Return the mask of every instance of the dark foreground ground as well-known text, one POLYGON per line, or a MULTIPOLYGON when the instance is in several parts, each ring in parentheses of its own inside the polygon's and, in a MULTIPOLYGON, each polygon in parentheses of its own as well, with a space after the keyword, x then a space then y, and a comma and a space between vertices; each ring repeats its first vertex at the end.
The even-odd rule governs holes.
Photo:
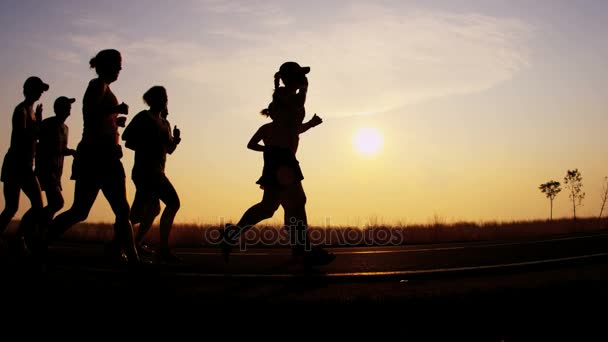
POLYGON ((58 319, 69 331, 79 320, 110 329, 122 324, 143 333, 166 330, 177 332, 200 328, 201 339, 220 339, 257 336, 315 339, 326 337, 359 338, 384 340, 396 336, 410 340, 608 340, 608 238, 608 234, 598 233, 541 239, 461 244, 333 249, 339 255, 332 265, 310 269, 290 263, 287 250, 274 248, 250 250, 238 253, 226 264, 215 249, 181 249, 177 251, 185 262, 179 265, 154 264, 136 268, 110 263, 103 254, 103 246, 95 244, 61 244, 52 248, 50 262, 44 271, 26 261, 5 258, 2 267, 3 312, 17 313, 12 317, 43 317, 46 321, 58 319))

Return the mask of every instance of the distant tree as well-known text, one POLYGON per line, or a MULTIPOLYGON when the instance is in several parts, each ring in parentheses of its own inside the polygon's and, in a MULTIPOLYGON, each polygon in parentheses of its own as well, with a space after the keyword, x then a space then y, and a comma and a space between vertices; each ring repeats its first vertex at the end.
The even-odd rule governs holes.
POLYGON ((601 200, 602 202, 600 212, 598 218, 600 220, 601 220, 605 205, 608 199, 608 177, 604 177, 603 187, 601 196, 601 200))
POLYGON ((582 178, 581 174, 577 169, 572 170, 568 170, 566 175, 564 179, 565 186, 569 193, 569 198, 571 199, 573 207, 573 217, 576 221, 576 207, 582 205, 582 201, 585 196, 585 192, 582 191, 582 178))
POLYGON ((557 195, 561 190, 560 185, 562 185, 558 182, 552 180, 548 182, 540 185, 539 188, 546 196, 550 201, 550 220, 552 220, 553 201, 557 195))

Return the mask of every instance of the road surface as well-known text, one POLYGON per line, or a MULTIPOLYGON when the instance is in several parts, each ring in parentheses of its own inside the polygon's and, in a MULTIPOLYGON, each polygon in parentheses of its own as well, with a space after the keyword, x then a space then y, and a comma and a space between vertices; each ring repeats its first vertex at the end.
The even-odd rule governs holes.
POLYGON ((366 306, 365 315, 394 319, 395 317, 452 321, 465 318, 483 322, 493 340, 501 336, 527 336, 520 328, 542 317, 575 318, 597 310, 604 313, 608 303, 608 233, 600 232, 538 239, 408 246, 330 248, 338 256, 332 264, 311 269, 292 263, 288 248, 258 248, 234 253, 227 264, 215 248, 183 248, 175 250, 183 260, 183 264, 155 264, 132 268, 111 263, 104 254, 103 244, 61 243, 50 248, 50 263, 43 272, 28 263, 5 260, 2 266, 6 277, 1 286, 14 298, 29 298, 37 304, 44 303, 46 307, 73 305, 80 309, 130 303, 136 298, 139 305, 164 303, 173 306, 229 310, 233 312, 255 312, 261 308, 305 312, 306 308, 325 314, 341 311, 347 314, 366 306), (505 326, 505 319, 513 323, 505 326), (320 308, 331 308, 320 312, 320 308))

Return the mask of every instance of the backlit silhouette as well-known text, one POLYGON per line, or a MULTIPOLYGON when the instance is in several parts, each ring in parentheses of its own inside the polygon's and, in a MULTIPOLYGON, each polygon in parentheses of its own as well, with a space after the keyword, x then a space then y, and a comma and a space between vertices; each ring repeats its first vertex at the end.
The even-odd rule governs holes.
POLYGON ((29 243, 37 222, 41 215, 43 204, 40 186, 34 172, 33 167, 39 126, 42 120, 43 107, 39 103, 34 111, 34 104, 40 99, 43 92, 49 90, 49 85, 45 83, 38 77, 32 76, 27 79, 23 86, 24 101, 17 105, 12 115, 12 130, 10 146, 3 163, 2 168, 1 179, 4 184, 5 207, 0 216, 0 234, 4 231, 18 210, 19 200, 21 189, 31 202, 31 208, 24 214, 16 236, 16 245, 22 253, 29 254, 25 239, 29 243))
POLYGON ((168 114, 167 104, 168 99, 165 87, 155 86, 148 90, 143 97, 150 108, 137 114, 126 128, 122 136, 125 141, 125 146, 135 151, 135 161, 132 173, 132 177, 137 189, 131 213, 131 220, 132 224, 141 223, 136 237, 136 243, 139 251, 144 253, 148 252, 142 242, 145 235, 150 228, 155 218, 160 212, 159 200, 163 201, 166 206, 161 217, 160 228, 160 247, 158 253, 159 261, 176 262, 180 261, 178 257, 169 250, 169 237, 175 216, 180 206, 180 200, 173 186, 165 174, 166 155, 174 152, 177 146, 181 141, 180 131, 176 126, 172 133, 170 124, 166 118, 168 114))
POLYGON ((36 155, 36 165, 35 172, 42 189, 46 193, 47 205, 44 209, 45 220, 49 222, 59 210, 63 208, 64 204, 64 199, 62 195, 62 185, 61 180, 63 172, 64 156, 74 156, 76 151, 68 148, 68 140, 69 130, 65 122, 70 115, 72 105, 76 99, 63 96, 56 99, 54 103, 55 116, 43 120, 40 127, 39 140, 36 155))
POLYGON ((576 208, 581 205, 586 193, 582 190, 583 186, 582 181, 582 176, 578 168, 573 170, 567 170, 567 174, 564 178, 564 185, 568 193, 570 199, 572 203, 573 215, 573 219, 576 220, 576 208))
POLYGON ((262 113, 270 116, 274 122, 261 127, 248 144, 249 149, 264 152, 264 167, 262 176, 257 182, 265 189, 262 201, 248 209, 236 225, 228 225, 223 232, 223 240, 222 251, 227 259, 233 245, 244 231, 263 220, 271 217, 281 204, 285 210, 285 227, 289 230, 293 257, 304 257, 306 262, 313 264, 325 264, 334 260, 334 255, 320 248, 311 248, 307 234, 306 197, 301 182, 304 178, 296 156, 299 140, 299 134, 309 128, 321 123, 321 119, 316 116, 304 125, 306 95, 308 88, 308 81, 306 74, 310 72, 310 67, 302 67, 294 62, 285 62, 275 76, 275 89, 272 103, 262 113), (264 146, 258 144, 259 140, 264 140, 264 146), (280 86, 281 80, 285 86, 280 86))
POLYGON ((561 193, 560 183, 556 181, 551 180, 550 182, 544 183, 539 186, 539 188, 546 196, 550 201, 550 220, 552 220, 553 206, 553 201, 560 191, 561 193))
POLYGON ((120 53, 116 50, 103 50, 90 60, 90 66, 96 70, 98 77, 90 81, 83 99, 83 112, 84 126, 82 139, 78 146, 72 172, 72 179, 76 179, 74 198, 74 203, 70 209, 56 217, 50 225, 48 235, 49 241, 56 239, 74 224, 86 219, 100 189, 108 201, 116 217, 114 226, 115 232, 114 240, 109 246, 109 252, 115 257, 122 258, 122 252, 125 252, 129 262, 139 262, 138 254, 134 244, 132 227, 129 221, 130 206, 127 200, 125 182, 125 172, 121 162, 122 150, 119 141, 118 127, 125 125, 126 117, 119 117, 119 114, 128 114, 128 106, 124 103, 119 104, 116 97, 110 89, 110 84, 117 80, 122 66, 122 59, 120 53))

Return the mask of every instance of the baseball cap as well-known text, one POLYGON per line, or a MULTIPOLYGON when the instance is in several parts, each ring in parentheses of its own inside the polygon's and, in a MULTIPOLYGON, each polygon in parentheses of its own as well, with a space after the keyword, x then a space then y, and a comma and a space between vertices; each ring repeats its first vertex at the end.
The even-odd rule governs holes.
POLYGON ((291 61, 282 64, 278 72, 282 75, 291 75, 300 73, 307 74, 309 73, 311 69, 307 66, 303 67, 298 64, 298 63, 291 61))
POLYGON ((49 85, 43 82, 39 77, 35 76, 30 76, 32 77, 27 78, 23 86, 24 89, 37 89, 45 91, 49 91, 49 85))
POLYGON ((74 103, 77 100, 74 98, 69 98, 65 96, 61 96, 57 98, 54 103, 54 109, 57 110, 57 108, 65 107, 66 105, 74 103))

